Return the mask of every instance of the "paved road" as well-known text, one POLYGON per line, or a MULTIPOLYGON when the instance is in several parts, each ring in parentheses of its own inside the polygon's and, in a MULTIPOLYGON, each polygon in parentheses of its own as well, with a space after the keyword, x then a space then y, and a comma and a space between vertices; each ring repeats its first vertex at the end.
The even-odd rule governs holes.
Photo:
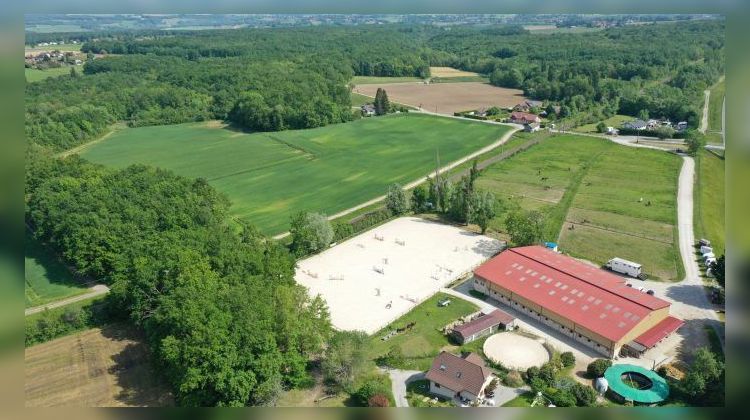
MULTIPOLYGON (((497 124, 511 126, 512 128, 509 132, 505 133, 501 138, 489 145, 440 168, 439 172, 445 172, 473 159, 498 147, 506 143, 514 133, 520 130, 519 126, 507 124, 495 123, 497 124)), ((330 216, 328 216, 328 220, 333 220, 374 204, 379 202, 385 200, 386 196, 382 195, 375 198, 330 216)), ((420 178, 405 185, 402 189, 407 190, 413 188, 427 181, 428 177, 435 176, 435 172, 431 172, 430 174, 424 177, 420 178)), ((289 235, 291 232, 286 232, 272 237, 275 239, 281 239, 289 235)), ((443 117, 451 117, 439 114, 433 114, 443 117)))
POLYGON ((73 303, 108 293, 111 290, 105 285, 100 284, 90 287, 91 292, 65 299, 42 305, 35 307, 29 308, 25 310, 25 316, 27 316, 44 311, 46 309, 52 309, 68 305, 73 303))
POLYGON ((391 369, 380 369, 389 374, 392 384, 392 390, 396 404, 396 407, 409 407, 406 397, 406 387, 407 383, 422 379, 424 378, 425 373, 420 371, 391 369))

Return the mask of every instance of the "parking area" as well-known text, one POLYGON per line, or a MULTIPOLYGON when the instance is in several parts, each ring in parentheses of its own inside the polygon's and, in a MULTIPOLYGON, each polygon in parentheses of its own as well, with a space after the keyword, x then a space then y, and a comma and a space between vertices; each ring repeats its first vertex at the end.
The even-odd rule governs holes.
POLYGON ((298 262, 295 277, 297 282, 307 287, 311 295, 320 294, 328 303, 333 326, 341 330, 362 330, 369 334, 374 333, 447 285, 470 272, 477 266, 498 252, 501 246, 500 241, 453 226, 413 217, 403 217, 387 223, 330 248, 322 253, 298 262))

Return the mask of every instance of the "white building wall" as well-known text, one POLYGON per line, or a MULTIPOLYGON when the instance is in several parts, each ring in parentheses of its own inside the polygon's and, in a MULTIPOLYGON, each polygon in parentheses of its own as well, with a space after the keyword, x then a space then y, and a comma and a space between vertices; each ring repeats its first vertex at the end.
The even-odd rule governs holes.
POLYGON ((442 396, 446 398, 451 399, 455 397, 456 392, 445 387, 435 383, 434 381, 430 381, 430 393, 442 396))

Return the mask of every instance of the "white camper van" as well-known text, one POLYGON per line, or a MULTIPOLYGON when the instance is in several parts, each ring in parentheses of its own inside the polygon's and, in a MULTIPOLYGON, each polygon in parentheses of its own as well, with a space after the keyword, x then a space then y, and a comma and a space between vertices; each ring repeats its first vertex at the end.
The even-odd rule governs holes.
POLYGON ((619 258, 612 258, 606 265, 610 270, 620 273, 625 274, 631 277, 637 278, 641 275, 641 271, 642 267, 641 264, 619 258))

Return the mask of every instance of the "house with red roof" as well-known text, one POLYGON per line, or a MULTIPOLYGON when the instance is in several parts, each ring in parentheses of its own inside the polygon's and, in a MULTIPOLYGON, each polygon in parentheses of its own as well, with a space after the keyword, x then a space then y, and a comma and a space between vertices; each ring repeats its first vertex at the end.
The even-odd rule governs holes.
POLYGON ((478 267, 474 272, 474 289, 567 335, 602 354, 611 357, 621 354, 637 356, 656 345, 685 323, 670 315, 670 302, 629 287, 624 278, 607 271, 594 267, 541 246, 528 246, 508 249, 478 267))
POLYGON ((541 121, 540 117, 534 114, 525 112, 515 111, 511 113, 510 122, 520 124, 525 124, 540 123, 541 121))
POLYGON ((492 379, 491 371, 477 353, 469 353, 459 356, 443 351, 434 359, 430 369, 424 377, 430 382, 430 393, 450 399, 455 399, 472 402, 482 395, 485 388, 492 379))

